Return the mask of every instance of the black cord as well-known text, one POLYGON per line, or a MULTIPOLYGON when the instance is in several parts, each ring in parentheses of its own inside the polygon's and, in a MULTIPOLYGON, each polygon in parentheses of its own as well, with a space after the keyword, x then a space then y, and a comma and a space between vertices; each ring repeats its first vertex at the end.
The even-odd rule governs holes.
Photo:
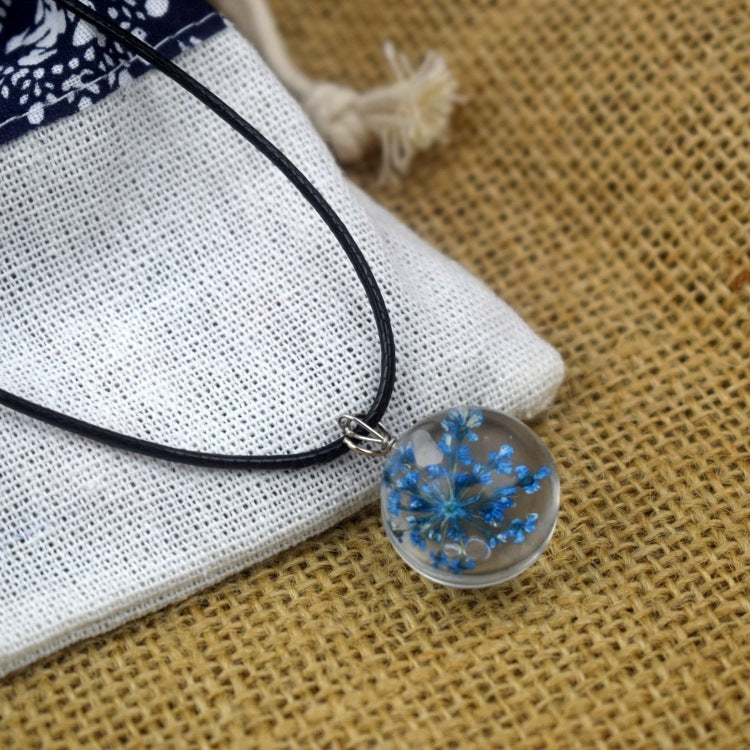
MULTIPOLYGON (((375 318, 381 349, 380 378, 375 400, 363 419, 367 424, 375 424, 381 420, 389 403, 395 380, 395 345, 389 315, 381 292, 364 256, 342 221, 321 194, 284 154, 235 111, 187 73, 151 47, 77 0, 57 0, 58 4, 119 41, 157 69, 164 73, 207 106, 251 143, 282 172, 323 219, 348 257, 364 289, 375 318)), ((294 454, 259 456, 241 456, 205 453, 166 446, 96 426, 47 408, 0 389, 0 404, 33 418, 102 443, 155 458, 205 467, 247 469, 293 469, 329 461, 348 451, 342 438, 316 449, 294 454)), ((339 415, 330 415, 331 423, 339 415)))

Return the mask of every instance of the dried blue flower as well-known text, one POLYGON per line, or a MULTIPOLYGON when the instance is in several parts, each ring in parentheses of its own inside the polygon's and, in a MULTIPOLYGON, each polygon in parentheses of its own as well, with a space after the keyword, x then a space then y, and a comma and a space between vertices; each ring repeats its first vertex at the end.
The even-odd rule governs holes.
POLYGON ((467 570, 473 570, 476 566, 476 562, 468 558, 455 557, 451 558, 442 553, 430 552, 431 561, 434 568, 443 568, 455 573, 460 573, 467 570))
POLYGON ((480 464, 475 464, 472 468, 470 472, 459 472, 454 475, 454 484, 456 492, 460 492, 466 488, 476 484, 483 485, 488 485, 492 483, 492 478, 489 470, 480 464))
POLYGON ((459 462, 465 466, 470 466, 473 462, 470 450, 470 446, 466 445, 461 445, 458 450, 457 454, 457 458, 459 462))
POLYGON ((537 472, 531 472, 525 465, 518 465, 515 470, 517 477, 517 485, 522 488, 528 495, 539 491, 540 487, 539 481, 549 476, 550 472, 549 467, 541 467, 537 472))
POLYGON ((501 474, 506 474, 511 475, 513 472, 513 464, 511 458, 514 452, 513 447, 507 444, 503 444, 497 452, 490 452, 488 459, 488 467, 496 471, 501 474))
POLYGON ((501 543, 520 543, 536 529, 537 515, 533 513, 522 519, 506 520, 506 514, 515 504, 513 497, 521 488, 527 495, 538 491, 542 480, 550 475, 549 467, 541 467, 535 472, 522 465, 513 467, 513 446, 502 444, 482 462, 472 456, 471 445, 480 440, 475 430, 485 419, 479 409, 453 409, 441 423, 444 432, 437 444, 444 457, 440 462, 421 467, 416 462, 413 445, 409 443, 390 458, 384 474, 384 481, 391 491, 388 497, 387 511, 394 517, 405 518, 409 528, 409 542, 423 551, 430 545, 429 552, 433 566, 458 573, 474 569, 477 563, 469 556, 466 547, 471 538, 483 540, 491 550, 501 543), (515 476, 515 483, 499 487, 493 484, 492 473, 515 476), (453 545, 446 555, 447 544, 453 545))
POLYGON ((536 523, 538 516, 536 513, 530 513, 525 520, 518 518, 511 521, 508 529, 497 535, 496 539, 503 543, 511 541, 517 544, 523 542, 528 534, 536 530, 536 523))
MULTIPOLYGON (((514 507, 515 503, 510 498, 510 492, 497 498, 487 509, 484 514, 484 520, 489 524, 495 526, 505 519, 505 511, 510 508, 514 507)), ((503 488, 515 491, 515 487, 503 488)))
POLYGON ((450 473, 447 467, 445 467, 439 464, 433 464, 424 468, 430 479, 438 479, 447 477, 450 473))
POLYGON ((394 486, 401 492, 412 492, 417 489, 421 478, 419 471, 410 471, 407 473, 402 475, 394 482, 394 486))
POLYGON ((410 536, 410 540, 412 544, 420 549, 424 550, 426 546, 425 540, 423 537, 419 528, 411 529, 410 536))
POLYGON ((450 437, 454 438, 457 443, 469 442, 469 443, 478 441, 478 435, 472 429, 479 427, 483 424, 484 418, 480 409, 452 409, 446 418, 441 422, 441 426, 450 437))

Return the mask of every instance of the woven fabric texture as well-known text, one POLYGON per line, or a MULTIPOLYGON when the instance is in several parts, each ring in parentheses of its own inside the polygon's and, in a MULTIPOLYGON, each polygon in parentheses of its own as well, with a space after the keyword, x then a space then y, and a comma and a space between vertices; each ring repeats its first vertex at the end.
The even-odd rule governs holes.
POLYGON ((382 79, 379 40, 391 37, 405 50, 441 49, 457 72, 468 100, 455 118, 451 143, 420 159, 399 189, 379 188, 365 167, 354 177, 411 225, 490 284, 562 352, 569 373, 555 403, 536 427, 558 460, 564 494, 559 527, 544 557, 514 582, 494 590, 463 592, 433 586, 405 568, 384 539, 375 507, 310 541, 184 602, 59 653, 6 679, 0 694, 0 743, 12 747, 281 747, 746 748, 750 739, 750 468, 749 463, 750 237, 750 15, 744 2, 557 0, 479 4, 443 2, 287 2, 275 5, 294 56, 313 74, 365 87, 382 79))
MULTIPOLYGON (((84 111, 3 145, 0 186, 9 206, 0 218, 4 246, 0 290, 0 330, 4 389, 83 420, 173 446, 237 455, 298 453, 339 437, 338 414, 367 412, 378 385, 380 348, 373 317, 353 269, 322 220, 275 167, 198 102, 158 72, 152 71, 84 111)), ((4 447, 0 486, 0 673, 7 672, 82 637, 99 633, 202 588, 324 530, 363 507, 379 477, 381 463, 350 454, 334 462, 293 471, 220 471, 174 464, 112 449, 3 409, 0 415, 0 442, 4 447)), ((477 278, 432 248, 346 182, 304 114, 237 31, 227 28, 183 55, 184 65, 243 112, 316 183, 363 249, 386 295, 397 343, 398 377, 387 420, 397 434, 422 416, 468 401, 529 417, 548 405, 563 375, 560 356, 477 278)))

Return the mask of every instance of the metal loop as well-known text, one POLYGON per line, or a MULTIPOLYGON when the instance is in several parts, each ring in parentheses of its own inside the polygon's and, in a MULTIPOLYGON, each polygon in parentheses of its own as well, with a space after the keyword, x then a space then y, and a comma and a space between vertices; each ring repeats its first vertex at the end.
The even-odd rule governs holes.
POLYGON ((379 456, 388 454, 397 440, 379 421, 376 427, 370 426, 359 417, 347 414, 338 417, 338 424, 344 435, 343 443, 351 450, 357 453, 368 456, 379 456))

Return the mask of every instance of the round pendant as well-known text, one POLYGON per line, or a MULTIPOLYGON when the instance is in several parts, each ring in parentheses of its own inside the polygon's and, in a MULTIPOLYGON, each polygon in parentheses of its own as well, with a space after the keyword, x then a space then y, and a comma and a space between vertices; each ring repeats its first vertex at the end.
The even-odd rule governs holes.
POLYGON ((484 587, 498 584, 517 576, 534 562, 548 544, 556 524, 560 501, 559 478, 549 451, 528 427, 513 417, 475 407, 460 407, 438 414, 408 430, 395 444, 388 457, 381 484, 381 505, 386 534, 401 557, 420 574, 437 583, 460 588, 484 587))

